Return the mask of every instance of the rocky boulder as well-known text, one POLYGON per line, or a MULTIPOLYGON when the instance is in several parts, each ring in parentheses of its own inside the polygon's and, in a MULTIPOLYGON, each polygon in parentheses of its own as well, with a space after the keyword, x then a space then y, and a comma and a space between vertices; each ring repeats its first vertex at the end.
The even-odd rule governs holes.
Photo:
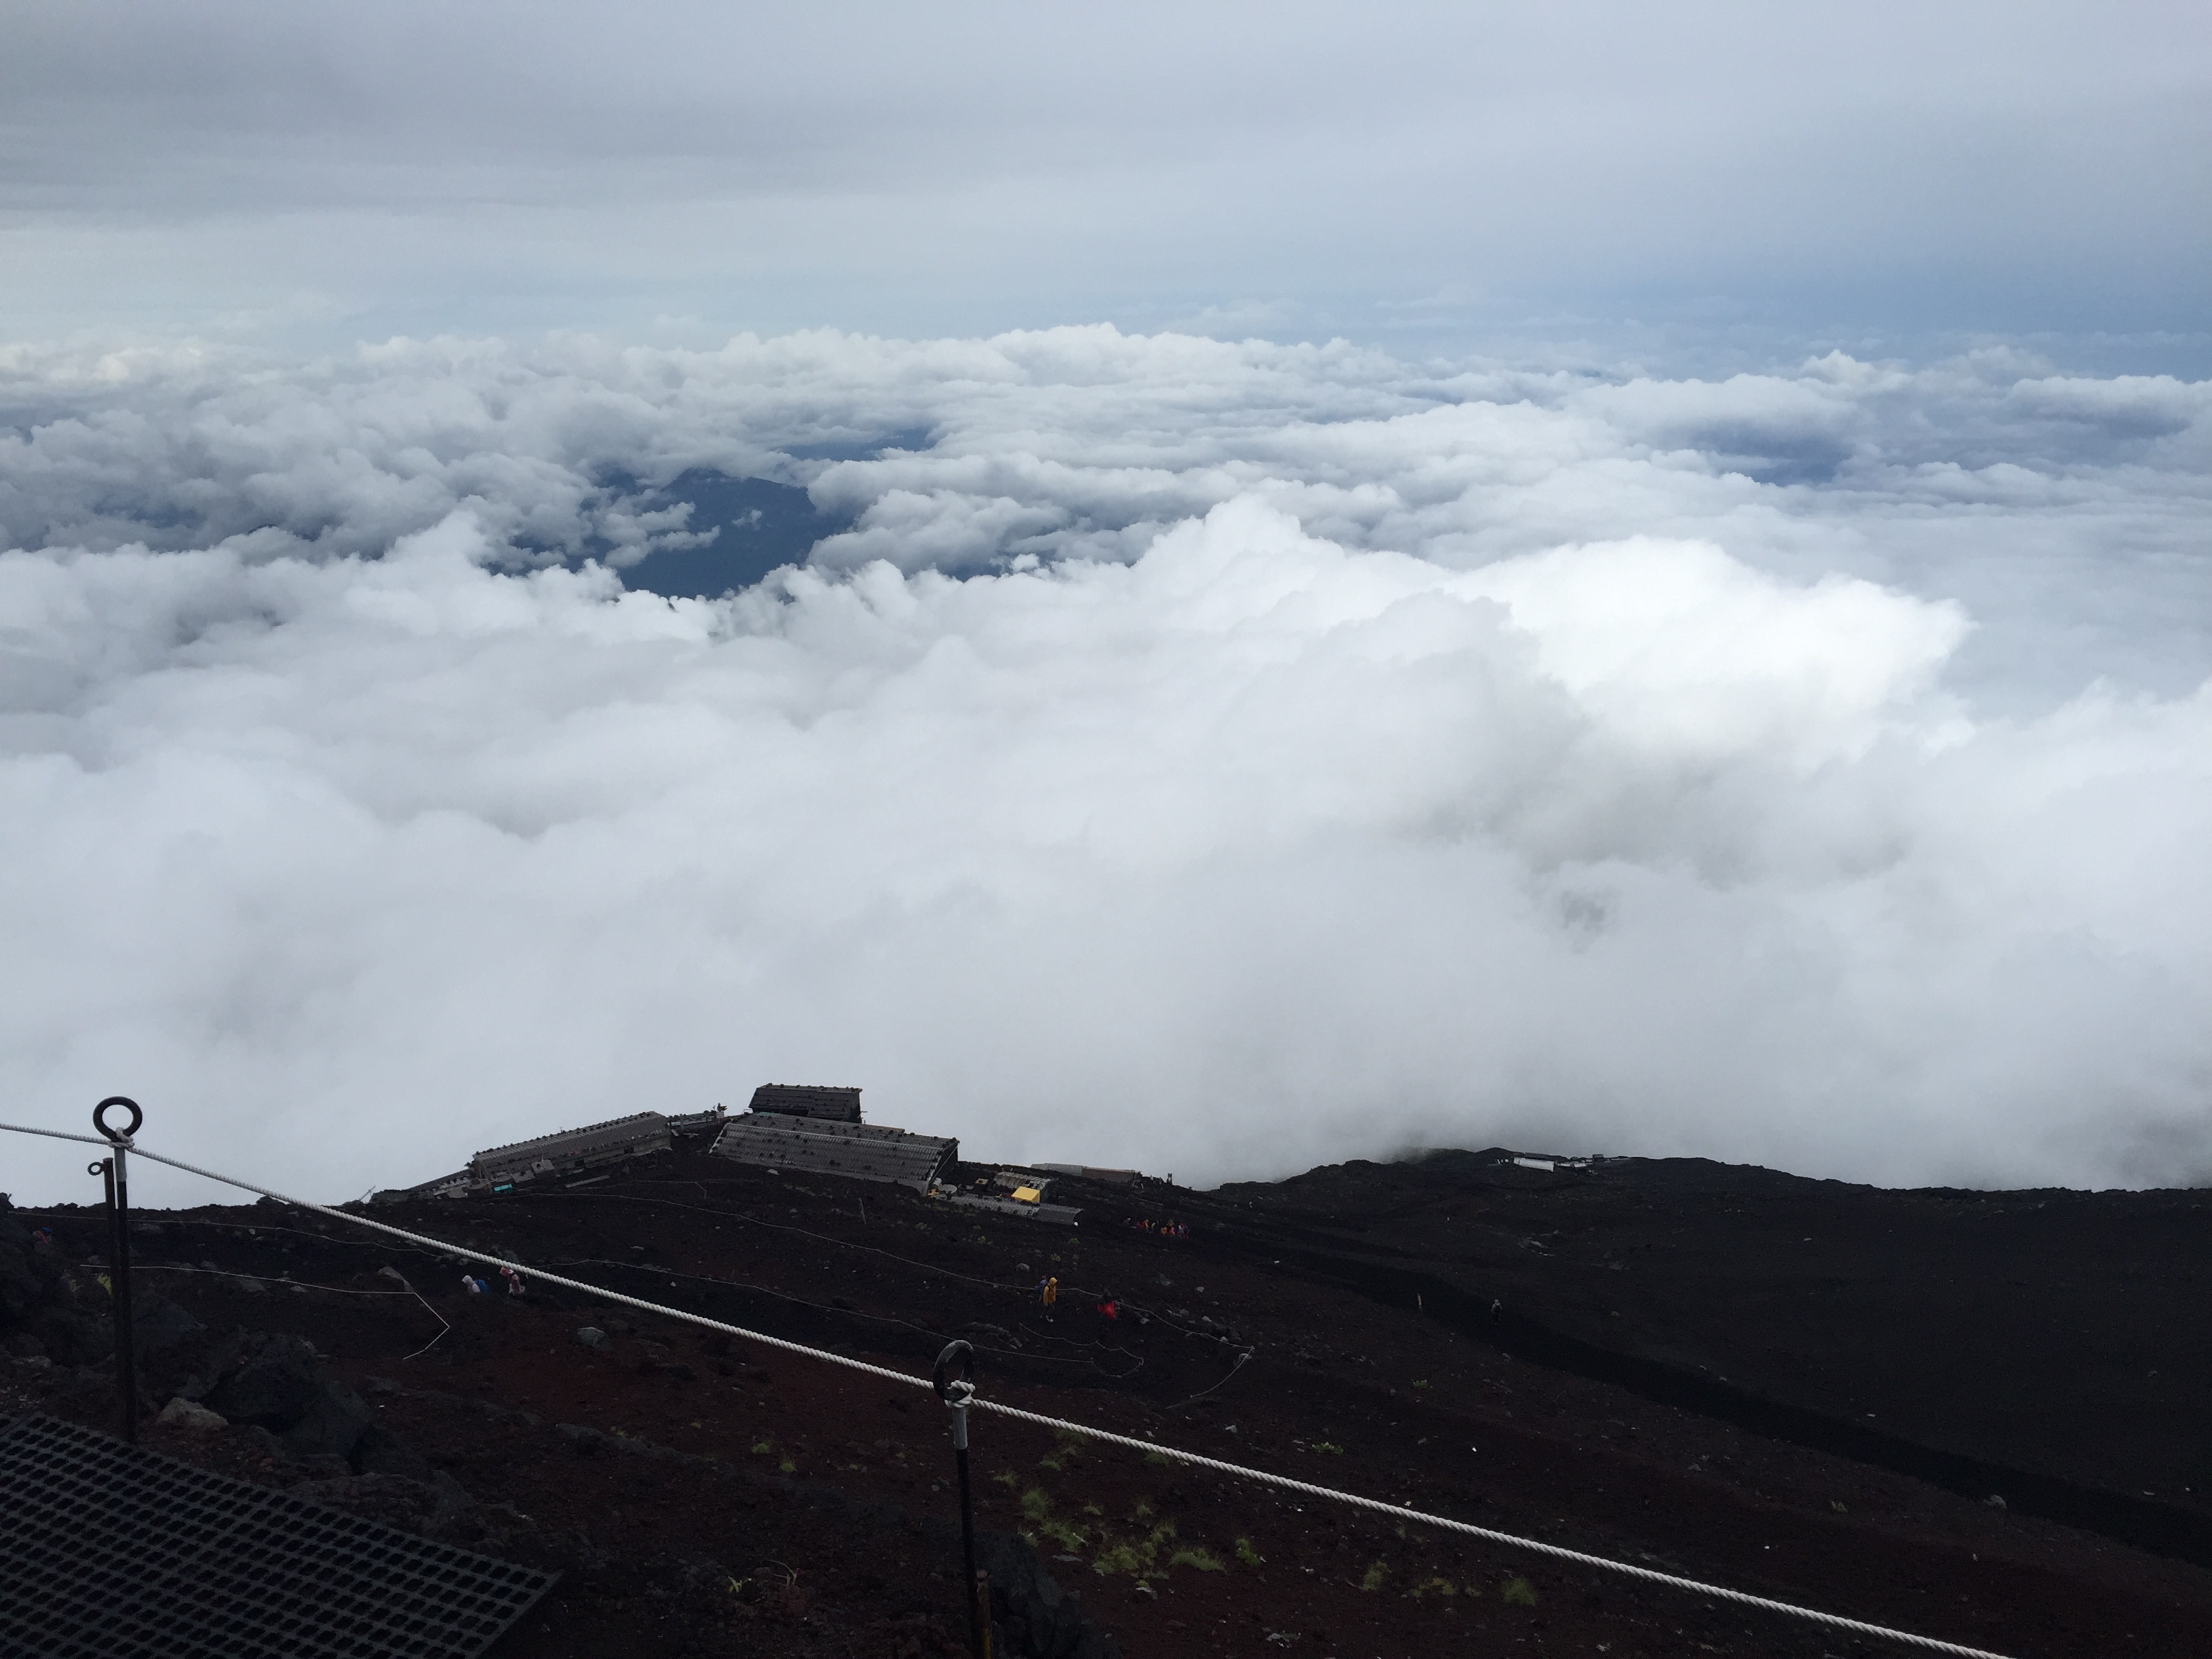
POLYGON ((198 1431, 214 1431, 228 1426, 226 1419, 193 1401, 178 1396, 171 1400, 157 1416, 156 1422, 163 1425, 181 1427, 198 1431))
POLYGON ((1018 1659, 1121 1659, 1118 1644, 1088 1621, 1079 1606, 1044 1570, 1034 1547, 1018 1535, 984 1530, 976 1534, 976 1559, 990 1582, 993 1632, 992 1652, 1018 1659))
POLYGON ((320 1382, 301 1415, 283 1428, 279 1438, 295 1458, 326 1453, 351 1462, 354 1452, 368 1431, 375 1425, 373 1410, 353 1389, 336 1382, 320 1382))
POLYGON ((322 1383, 315 1352, 303 1339, 286 1334, 250 1334, 243 1340, 238 1367, 206 1396, 208 1405, 234 1422, 254 1424, 276 1431, 288 1428, 301 1419, 316 1402, 322 1383))

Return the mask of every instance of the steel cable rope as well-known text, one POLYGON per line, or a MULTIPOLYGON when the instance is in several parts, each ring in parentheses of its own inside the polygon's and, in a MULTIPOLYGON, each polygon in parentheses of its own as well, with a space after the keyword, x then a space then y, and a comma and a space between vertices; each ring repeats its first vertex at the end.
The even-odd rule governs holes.
POLYGON ((304 1291, 363 1297, 410 1297, 441 1322, 441 1330, 419 1350, 402 1357, 401 1364, 428 1351, 453 1327, 421 1293, 411 1289, 391 1291, 362 1290, 313 1284, 284 1278, 169 1264, 136 1263, 134 1271, 191 1273, 205 1276, 251 1279, 267 1284, 283 1285, 304 1291))
POLYGON ((1006 1405, 977 1395, 968 1401, 975 1409, 1114 1444, 1230 1476, 1352 1506, 1403 1521, 1417 1522, 1507 1547, 1530 1552, 1577 1565, 1623 1574, 1645 1582, 1966 1659, 2005 1659, 1994 1653, 1770 1599, 1510 1534, 1262 1471, 1006 1405))
MULTIPOLYGON (((528 1200, 580 1198, 591 1200, 610 1200, 675 1208, 732 1219, 779 1231, 787 1232, 845 1249, 876 1255, 922 1271, 1026 1297, 1030 1287, 969 1275, 872 1246, 781 1223, 769 1221, 740 1211, 717 1209, 666 1199, 621 1193, 586 1194, 543 1192, 513 1196, 528 1200)), ((1035 1330, 1033 1326, 1024 1326, 1041 1340, 1073 1347, 1089 1347, 1142 1359, 1120 1346, 1083 1340, 1035 1330)), ((1176 1322, 1160 1310, 1122 1299, 1127 1306, 1181 1334, 1218 1340, 1176 1322)), ((1070 1286, 1079 1297, 1093 1294, 1079 1285, 1070 1286)))
MULTIPOLYGON (((872 1246, 784 1224, 768 1221, 743 1212, 712 1209, 668 1200, 615 1192, 580 1195, 664 1206, 732 1218, 777 1231, 787 1231, 843 1248, 874 1254, 931 1273, 1027 1297, 1031 1287, 968 1275, 872 1246)), ((1177 1322, 1161 1308, 1121 1297, 1116 1300, 1148 1320, 1155 1320, 1179 1334, 1215 1340, 1222 1340, 1177 1322)), ((1108 1348, 1108 1345, 1035 1332, 1035 1327, 1025 1324, 1024 1328, 1044 1340, 1068 1346, 1108 1348)), ((1071 1282, 1066 1287, 1079 1298, 1104 1293, 1071 1282)), ((551 1192, 522 1195, 535 1198, 567 1197, 578 1194, 551 1192)), ((1108 1351, 1127 1353, 1127 1350, 1115 1346, 1108 1351)), ((706 1182, 684 1183, 705 1187, 706 1182)))
MULTIPOLYGON (((579 1194, 565 1191, 514 1194, 522 1198, 562 1198, 612 1199, 621 1201, 659 1205, 732 1218, 779 1231, 787 1231, 843 1248, 877 1255, 927 1272, 994 1289, 1026 1296, 1030 1287, 965 1274, 885 1249, 783 1223, 771 1222, 744 1212, 715 1209, 666 1199, 611 1191, 603 1194, 579 1194)), ((1141 1304, 1130 1304, 1175 1328, 1172 1321, 1141 1304)), ((1094 1292, 1071 1283, 1068 1288, 1082 1296, 1094 1292)), ((680 1183, 706 1188, 708 1182, 694 1181, 680 1183)), ((639 1180, 633 1184, 658 1184, 639 1180)))
MULTIPOLYGON (((613 1198, 627 1201, 679 1208, 742 1221, 781 1231, 787 1231, 834 1245, 878 1254, 905 1265, 994 1289, 1020 1293, 1021 1288, 957 1273, 878 1249, 776 1223, 764 1221, 741 1212, 705 1208, 662 1199, 613 1193, 604 1194, 583 1194, 590 1198, 613 1198)), ((1071 1357, 1051 1354, 1032 1354, 1022 1350, 1012 1351, 1012 1356, 1048 1363, 1087 1364, 1110 1380, 1120 1380, 1134 1375, 1146 1363, 1143 1358, 1120 1346, 1084 1340, 1038 1331, 1025 1324, 1023 1328, 1040 1342, 1063 1347, 1097 1350, 1100 1353, 1118 1354, 1136 1363, 1127 1372, 1108 1371, 1097 1358, 1090 1355, 1071 1357)), ((636 1271, 659 1271, 677 1273, 680 1277, 700 1279, 703 1282, 722 1284, 756 1291, 821 1311, 853 1313, 855 1316, 902 1324, 933 1336, 940 1336, 945 1334, 890 1316, 861 1313, 856 1310, 837 1310, 766 1287, 734 1280, 718 1279, 711 1276, 684 1273, 673 1269, 647 1269, 641 1264, 619 1261, 604 1258, 580 1258, 576 1262, 594 1263, 636 1271)), ((274 1223, 225 1222, 199 1218, 168 1220, 162 1225, 174 1227, 201 1226, 253 1233, 281 1233, 319 1241, 343 1247, 347 1241, 327 1232, 286 1226, 274 1223)), ((223 1269, 214 1270, 226 1276, 261 1279, 271 1283, 301 1282, 242 1273, 233 1274, 223 1269)), ((16 1214, 59 1217, 59 1212, 41 1208, 17 1210, 16 1214)), ((517 1195, 533 1198, 566 1197, 571 1195, 557 1192, 517 1195)), ((419 1247, 409 1252, 438 1258, 437 1253, 419 1247)), ((1172 1329, 1182 1329, 1163 1316, 1155 1316, 1172 1329)), ((979 1346, 979 1352, 1005 1354, 1006 1351, 979 1346)), ((410 1292, 371 1292, 352 1291, 349 1294, 406 1294, 410 1292)), ((198 1271, 178 1267, 148 1270, 174 1271, 198 1271)), ((336 1289, 329 1286, 312 1286, 308 1288, 336 1289)), ((2 1124, 2 1127, 19 1127, 2 1124)))
POLYGON ((1248 1348, 1239 1354, 1237 1360, 1228 1373, 1213 1384, 1183 1400, 1163 1409, 1168 1411, 1180 1410, 1218 1391, 1234 1378, 1254 1356, 1255 1350, 1248 1348))
MULTIPOLYGON (((158 1224, 169 1228, 204 1227, 244 1232, 256 1236, 264 1233, 278 1233, 319 1241, 343 1249, 358 1243, 330 1232, 285 1226, 272 1223, 223 1222, 199 1218, 173 1218, 158 1224)), ((14 1214, 55 1219, 76 1218, 77 1212, 65 1218, 61 1211, 49 1208, 17 1208, 14 1214)), ((210 1271, 233 1277, 264 1279, 272 1283, 296 1282, 220 1268, 196 1270, 210 1271)), ((408 1250, 408 1254, 436 1257, 434 1252, 419 1248, 408 1250)), ((147 1270, 185 1271, 182 1267, 149 1267, 147 1270)), ((398 1292, 349 1291, 352 1294, 402 1294, 398 1292)), ((338 1287, 309 1286, 335 1290, 338 1287)), ((1 1129, 15 1126, 0 1125, 1 1129)))
MULTIPOLYGON (((915 1268, 989 1288, 1020 1293, 1024 1287, 968 1275, 868 1245, 763 1218, 741 1211, 716 1209, 661 1198, 612 1192, 603 1194, 539 1192, 512 1194, 509 1201, 577 1198, 592 1201, 608 1200, 678 1208, 797 1235, 848 1249, 876 1254, 915 1268)), ((344 1242, 325 1232, 283 1226, 274 1223, 227 1222, 198 1218, 178 1218, 162 1224, 176 1227, 200 1226, 257 1232, 281 1232, 337 1244, 344 1242)), ((0 1127, 106 1146, 105 1139, 28 1128, 25 1126, 0 1124, 0 1127)), ((58 1212, 44 1209, 21 1209, 19 1214, 58 1217, 58 1212)), ((1053 1338, 1066 1346, 1099 1346, 1076 1343, 1073 1339, 1053 1338)))
MULTIPOLYGON (((146 1224, 169 1229, 204 1227, 253 1233, 265 1232, 282 1233, 341 1245, 349 1242, 326 1231, 290 1227, 270 1222, 227 1222, 197 1217, 180 1217, 167 1212, 171 1218, 158 1224, 146 1224)), ((84 1212, 72 1206, 66 1209, 46 1207, 15 1207, 14 1214, 64 1218, 81 1217, 84 1212)))
MULTIPOLYGON (((620 1271, 657 1273, 724 1287, 754 1291, 823 1313, 893 1324, 940 1340, 946 1334, 897 1316, 872 1314, 854 1308, 843 1308, 817 1303, 768 1286, 660 1267, 648 1267, 601 1258, 579 1258, 548 1264, 554 1267, 601 1265, 620 1271)), ((1125 1380, 1144 1368, 1143 1358, 1116 1348, 1136 1363, 1127 1372, 1108 1372, 1095 1357, 1066 1357, 992 1347, 970 1341, 976 1351, 1021 1361, 1088 1365, 1111 1381, 1125 1380)))
POLYGON ((613 1192, 597 1194, 546 1192, 514 1195, 528 1200, 577 1198, 587 1200, 611 1200, 660 1206, 719 1216, 780 1231, 784 1231, 848 1249, 883 1255, 890 1260, 933 1273, 996 1290, 1019 1291, 1025 1288, 972 1275, 905 1257, 878 1247, 845 1240, 786 1224, 769 1221, 740 1211, 714 1209, 668 1199, 613 1192))
MULTIPOLYGON (((1502 1547, 1863 1635, 1966 1659, 2007 1659, 2006 1656, 1759 1596, 1255 1469, 986 1399, 970 1392, 965 1405, 1009 1419, 1113 1444, 1226 1475, 1456 1533, 1502 1547)), ((127 1136, 116 1142, 138 1156, 325 1216, 677 1320, 720 1331, 902 1385, 934 1390, 933 1380, 753 1331, 469 1249, 287 1194, 145 1149, 127 1136)), ((0 1128, 106 1146, 86 1137, 0 1122, 0 1128)))
MULTIPOLYGON (((932 1386, 928 1379, 744 1328, 513 1261, 495 1255, 443 1241, 307 1200, 149 1150, 126 1136, 121 1144, 134 1154, 299 1208, 434 1249, 454 1258, 473 1261, 649 1312, 742 1337, 764 1345, 830 1362, 884 1379, 926 1389, 932 1386)), ((85 1139, 50 1131, 33 1131, 61 1138, 85 1139)), ((19 1127, 0 1122, 0 1130, 19 1127)))

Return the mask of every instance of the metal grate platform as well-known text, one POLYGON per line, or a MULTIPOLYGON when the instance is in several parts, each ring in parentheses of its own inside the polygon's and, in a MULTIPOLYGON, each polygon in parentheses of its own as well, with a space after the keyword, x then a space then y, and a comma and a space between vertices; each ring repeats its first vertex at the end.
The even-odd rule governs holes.
POLYGON ((283 1494, 208 1473, 66 1422, 34 1415, 0 1425, 0 1652, 13 1659, 463 1659, 480 1654, 549 1589, 558 1577, 445 1546, 283 1494))

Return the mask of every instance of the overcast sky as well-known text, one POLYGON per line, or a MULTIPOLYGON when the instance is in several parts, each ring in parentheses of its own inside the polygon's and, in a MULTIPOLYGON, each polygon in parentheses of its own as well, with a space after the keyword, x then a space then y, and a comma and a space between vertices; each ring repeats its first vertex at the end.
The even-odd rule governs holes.
POLYGON ((0 291, 12 332, 193 331, 326 344, 392 334, 580 327, 691 342, 817 325, 924 337, 1091 320, 1290 339, 1340 334, 1424 350, 1567 344, 1680 364, 1704 353, 1793 354, 1802 344, 1917 356, 1972 337, 2045 337, 2068 367, 2202 370, 2212 292, 2212 29, 2191 3, 1874 3, 1826 11, 1758 5, 768 5, 9 3, 0 9, 0 291))

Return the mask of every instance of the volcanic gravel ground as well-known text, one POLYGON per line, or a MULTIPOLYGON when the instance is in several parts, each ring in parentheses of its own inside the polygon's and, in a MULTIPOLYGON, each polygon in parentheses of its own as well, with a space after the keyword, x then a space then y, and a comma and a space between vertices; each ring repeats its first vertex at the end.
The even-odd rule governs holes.
MULTIPOLYGON (((1346 1166, 1266 1190, 1069 1185, 1086 1214, 1076 1231, 954 1207, 896 1189, 773 1175, 681 1152, 574 1189, 378 1210, 379 1219, 920 1376, 953 1335, 977 1345, 982 1392, 1009 1403, 1561 1544, 2026 1658, 2212 1653, 2212 1572, 2160 1555, 1652 1397, 1666 1392, 1514 1357, 1543 1333, 1530 1304, 1582 1294, 1571 1273, 1551 1285, 1515 1206, 1557 1202, 1560 1192, 1476 1165, 1346 1166), (1519 1279, 1474 1284, 1480 1255, 1498 1236, 1519 1279), (1048 1272, 1063 1285, 1049 1322, 1030 1288, 1048 1272), (1193 1230, 1175 1238, 1131 1224, 1175 1217, 1193 1230), (1449 1317, 1417 1286, 1449 1281, 1449 1317), (1490 1283, 1511 1305, 1488 1319, 1490 1283)), ((475 1497, 453 1540, 566 1573, 501 1654, 926 1656, 965 1651, 946 1413, 930 1393, 562 1291, 467 1296, 458 1261, 266 1204, 147 1216, 137 1237, 142 1278, 209 1323, 302 1334, 393 1431, 475 1497)), ((1531 1654, 1822 1656, 1901 1650, 976 1414, 973 1449, 980 1524, 1030 1534, 1059 1583, 1128 1656, 1531 1654)), ((148 1443, 213 1467, 374 1510, 377 1482, 292 1464, 258 1431, 153 1429, 148 1443)), ((95 1369, 15 1367, 0 1407, 111 1421, 112 1385, 95 1369)), ((1846 1378, 1851 1406, 1904 1413, 1949 1370, 1901 1365, 1846 1378)), ((1770 1305, 1771 1339, 1744 1295, 1730 1352, 1785 1351, 1803 1316, 1770 1305)), ((78 1261, 100 1249, 97 1210, 42 1212, 78 1261)), ((1691 1236, 1710 1243, 1711 1210, 1684 1202, 1691 1236)), ((1866 1349, 1885 1356, 1911 1339, 1869 1330, 1866 1349)), ((1854 1306, 1844 1248, 1824 1256, 1854 1306)))
POLYGON ((1407 1164, 1332 1165, 1279 1184, 1226 1187, 1212 1196, 1226 1226, 1274 1255, 1292 1246, 1310 1264, 1386 1297, 1505 1303, 1508 1316, 1491 1339, 1525 1356, 1623 1381, 1704 1411, 1940 1480, 1972 1497, 1990 1493, 2212 1565, 2212 1192, 1891 1191, 1694 1160, 1618 1160, 1546 1173, 1497 1153, 1439 1152, 1407 1164))

